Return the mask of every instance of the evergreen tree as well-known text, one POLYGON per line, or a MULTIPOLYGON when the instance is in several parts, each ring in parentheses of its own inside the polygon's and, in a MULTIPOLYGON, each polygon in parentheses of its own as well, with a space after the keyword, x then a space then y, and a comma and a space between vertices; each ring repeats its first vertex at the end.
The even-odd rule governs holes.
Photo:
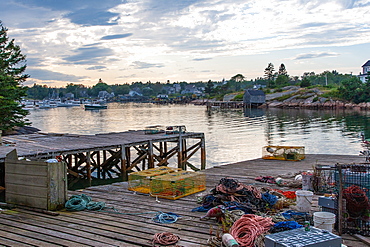
POLYGON ((282 63, 279 68, 278 75, 281 75, 288 76, 285 65, 282 63))
POLYGON ((14 39, 9 41, 7 34, 8 29, 4 27, 0 20, 0 97, 0 130, 4 131, 13 129, 15 127, 21 127, 29 124, 25 118, 26 115, 28 115, 28 111, 23 109, 20 103, 22 97, 26 96, 27 88, 21 84, 30 76, 24 73, 26 69, 26 57, 22 54, 19 46, 14 44, 14 39))
POLYGON ((265 68, 265 78, 268 82, 268 86, 270 87, 274 87, 275 86, 274 79, 274 70, 275 72, 274 65, 271 63, 269 63, 267 68, 265 68))
POLYGON ((213 94, 214 88, 214 83, 210 80, 209 80, 206 85, 205 88, 205 93, 209 94, 209 96, 212 92, 213 94))
POLYGON ((267 67, 266 69, 265 67, 265 79, 269 80, 273 80, 274 74, 274 65, 271 63, 269 63, 267 67))
POLYGON ((300 87, 307 87, 311 86, 310 80, 306 77, 304 77, 301 82, 300 85, 300 87))

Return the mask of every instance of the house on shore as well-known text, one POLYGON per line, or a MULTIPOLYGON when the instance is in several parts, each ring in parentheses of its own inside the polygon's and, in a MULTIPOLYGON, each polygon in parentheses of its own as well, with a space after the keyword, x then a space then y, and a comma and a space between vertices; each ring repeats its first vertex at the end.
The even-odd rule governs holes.
POLYGON ((369 76, 370 76, 370 60, 369 60, 361 67, 363 68, 362 73, 361 72, 358 76, 360 80, 364 83, 366 82, 366 77, 369 76))

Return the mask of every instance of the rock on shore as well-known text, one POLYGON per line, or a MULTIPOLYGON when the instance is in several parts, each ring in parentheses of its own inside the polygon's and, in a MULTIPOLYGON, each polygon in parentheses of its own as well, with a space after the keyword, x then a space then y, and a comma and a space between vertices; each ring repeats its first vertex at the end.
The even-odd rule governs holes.
POLYGON ((323 92, 316 88, 312 89, 301 89, 298 87, 289 87, 283 92, 274 93, 266 95, 266 104, 262 105, 261 108, 266 108, 270 107, 277 108, 295 108, 318 109, 353 109, 370 110, 370 102, 357 104, 345 102, 328 98, 322 97, 323 92))

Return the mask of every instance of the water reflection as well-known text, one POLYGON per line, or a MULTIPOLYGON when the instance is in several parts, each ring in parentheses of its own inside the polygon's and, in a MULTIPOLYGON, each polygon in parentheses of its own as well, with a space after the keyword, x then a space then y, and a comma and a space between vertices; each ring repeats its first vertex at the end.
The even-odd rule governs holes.
MULTIPOLYGON (((339 111, 296 109, 248 109, 244 112, 240 109, 215 109, 207 111, 205 106, 181 105, 162 105, 131 103, 120 104, 111 102, 106 110, 94 111, 85 111, 82 107, 64 108, 56 108, 45 110, 34 110, 29 117, 34 126, 46 132, 85 134, 90 134, 125 131, 145 128, 150 125, 186 125, 188 131, 205 133, 207 157, 207 166, 212 166, 236 162, 261 157, 262 153, 262 147, 266 145, 283 145, 306 146, 306 153, 350 154, 357 155, 362 148, 359 133, 364 130, 366 137, 370 138, 370 126, 369 113, 361 111, 339 111)), ((193 160, 200 159, 194 156, 193 160)))

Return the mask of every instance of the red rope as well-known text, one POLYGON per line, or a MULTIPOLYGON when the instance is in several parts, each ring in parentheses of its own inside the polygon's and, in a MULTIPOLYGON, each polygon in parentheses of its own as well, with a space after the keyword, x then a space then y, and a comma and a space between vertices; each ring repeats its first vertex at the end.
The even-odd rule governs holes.
POLYGON ((268 231, 272 225, 274 225, 271 218, 267 217, 267 218, 251 214, 245 214, 239 219, 234 223, 230 230, 230 233, 240 245, 242 247, 254 247, 255 245, 254 243, 258 236, 268 231))
POLYGON ((358 186, 354 185, 351 186, 343 190, 343 194, 345 199, 346 199, 346 206, 347 210, 350 215, 350 216, 355 217, 359 216, 364 213, 365 210, 369 208, 369 200, 367 196, 365 191, 358 186))
POLYGON ((180 239, 180 237, 176 235, 169 232, 163 232, 161 233, 156 233, 153 237, 152 242, 153 246, 155 244, 168 245, 172 245, 177 243, 180 239))

